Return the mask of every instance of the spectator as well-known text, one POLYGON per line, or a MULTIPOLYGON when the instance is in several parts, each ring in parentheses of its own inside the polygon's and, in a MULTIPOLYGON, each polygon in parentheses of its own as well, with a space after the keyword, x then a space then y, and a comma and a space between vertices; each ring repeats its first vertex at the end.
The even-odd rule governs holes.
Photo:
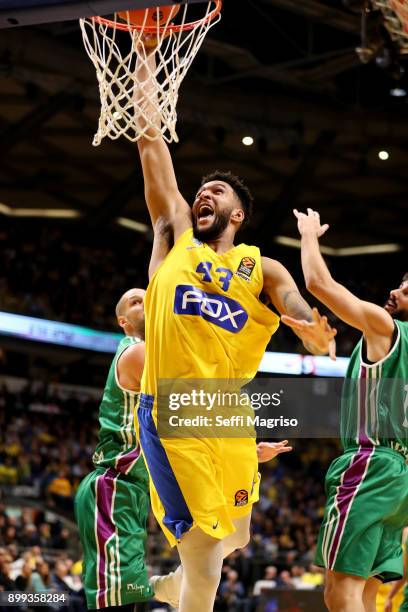
POLYGON ((37 530, 36 526, 31 523, 24 526, 21 534, 19 539, 20 543, 23 547, 30 547, 35 545, 39 545, 40 539, 37 530))
POLYGON ((17 536, 16 527, 12 525, 8 525, 4 533, 3 540, 3 544, 6 546, 15 543, 17 536))
POLYGON ((30 562, 33 570, 37 569, 38 564, 43 562, 42 554, 41 553, 41 549, 38 545, 34 545, 29 552, 31 553, 30 562))
POLYGON ((278 588, 287 589, 285 590, 290 589, 290 590, 295 588, 290 572, 287 570, 283 570, 279 575, 277 581, 277 586, 278 588))
POLYGON ((10 576, 14 581, 20 573, 22 567, 24 563, 28 558, 30 556, 28 552, 24 553, 21 557, 19 554, 18 548, 15 541, 6 548, 9 553, 11 558, 11 569, 10 576))
POLYGON ((71 510, 73 509, 72 485, 67 477, 69 471, 65 468, 59 469, 59 471, 57 476, 53 479, 48 487, 47 492, 48 494, 55 503, 66 509, 71 510))
POLYGON ((70 533, 68 529, 65 527, 63 527, 58 535, 55 536, 53 540, 53 548, 55 548, 61 550, 66 550, 68 547, 68 542, 70 537, 70 533))
POLYGON ((24 485, 28 485, 32 484, 32 476, 31 467, 29 459, 29 454, 23 453, 17 457, 17 478, 18 482, 24 485))
POLYGON ((16 457, 12 455, 6 455, 2 463, 0 463, 0 484, 7 485, 13 485, 17 484, 18 480, 18 472, 13 460, 16 457))
POLYGON ((41 523, 39 526, 38 530, 39 538, 39 545, 43 548, 51 548, 53 543, 53 541, 51 535, 51 528, 50 524, 46 523, 41 523))
POLYGON ((66 582, 66 578, 68 574, 68 570, 66 562, 62 560, 57 560, 55 564, 54 571, 52 575, 51 584, 53 588, 56 592, 68 592, 68 586, 66 582))
POLYGON ((234 570, 229 570, 227 573, 226 578, 221 584, 219 590, 220 600, 221 606, 225 604, 225 610, 237 612, 243 609, 245 594, 245 590, 243 585, 239 580, 238 572, 234 570))
POLYGON ((309 589, 310 588, 322 587, 324 583, 324 572, 323 568, 321 568, 313 564, 309 564, 308 571, 304 573, 302 577, 302 581, 305 585, 309 585, 309 589))
POLYGON ((0 561, 0 590, 5 591, 13 591, 15 588, 15 584, 11 577, 11 567, 12 559, 8 552, 4 551, 1 556, 0 561))
POLYGON ((32 581, 33 591, 37 593, 47 593, 52 592, 51 583, 51 575, 49 565, 48 563, 42 560, 37 563, 37 567, 36 571, 32 575, 32 581))
POLYGON ((258 597, 264 589, 265 590, 276 588, 277 584, 276 577, 277 579, 277 568, 274 566, 267 566, 265 569, 264 578, 256 582, 254 586, 253 592, 253 596, 258 597))
POLYGON ((293 565, 293 566, 291 570, 292 582, 295 588, 298 589, 315 588, 313 587, 309 587, 309 585, 308 584, 304 582, 303 577, 305 573, 305 569, 303 566, 299 565, 293 565))
POLYGON ((15 579, 15 588, 19 591, 23 592, 27 591, 29 592, 34 590, 32 582, 32 569, 29 561, 25 561, 22 567, 21 572, 15 579))
POLYGON ((78 593, 76 589, 71 588, 68 565, 67 561, 61 560, 57 560, 55 564, 54 572, 52 577, 51 584, 53 591, 59 593, 67 593, 69 597, 69 607, 68 612, 86 612, 86 607, 84 598, 84 594, 78 593))

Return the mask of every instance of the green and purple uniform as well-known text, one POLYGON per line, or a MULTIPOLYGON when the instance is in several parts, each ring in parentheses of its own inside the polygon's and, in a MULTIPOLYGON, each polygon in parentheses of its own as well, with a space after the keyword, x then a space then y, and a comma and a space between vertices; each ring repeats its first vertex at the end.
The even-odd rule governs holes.
POLYGON ((367 578, 374 576, 385 582, 402 578, 403 558, 401 546, 402 530, 408 523, 408 467, 406 463, 408 456, 408 323, 396 321, 394 340, 388 355, 375 364, 369 363, 364 354, 364 345, 361 339, 351 357, 343 390, 341 420, 341 436, 345 452, 330 465, 325 482, 327 499, 323 523, 320 530, 315 560, 317 565, 339 572, 367 578))
POLYGON ((121 340, 111 366, 104 391, 99 413, 100 430, 98 444, 92 459, 96 469, 80 482, 75 501, 75 510, 84 556, 83 578, 88 608, 97 609, 146 601, 152 597, 153 591, 149 584, 145 562, 146 527, 149 508, 148 475, 134 428, 134 412, 139 394, 120 387, 117 372, 117 363, 126 348, 142 340, 126 336, 121 340))

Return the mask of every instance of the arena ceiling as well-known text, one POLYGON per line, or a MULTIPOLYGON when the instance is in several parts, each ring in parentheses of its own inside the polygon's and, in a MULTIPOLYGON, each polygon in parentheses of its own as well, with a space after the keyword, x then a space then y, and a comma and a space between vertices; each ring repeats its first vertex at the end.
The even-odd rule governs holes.
MULTIPOLYGON (((336 0, 226 0, 222 22, 211 31, 182 86, 178 109, 180 144, 171 147, 181 191, 189 198, 195 192, 200 176, 215 168, 230 169, 243 177, 256 195, 256 214, 249 237, 267 250, 277 236, 297 237, 291 208, 315 207, 332 227, 325 244, 334 249, 393 242, 406 247, 408 230, 406 222, 408 141, 407 97, 397 98, 390 95, 391 88, 404 85, 403 62, 398 65, 390 52, 380 48, 378 61, 363 66, 354 49, 360 45, 360 15, 336 0), (245 148, 240 140, 245 134, 255 137, 255 145, 245 148), (385 148, 391 156, 385 163, 378 158, 378 151, 385 148), (382 70, 377 63, 388 65, 382 70)), ((0 211, 7 214, 22 208, 74 209, 82 215, 69 223, 86 223, 95 230, 123 217, 147 224, 141 175, 135 146, 125 141, 105 142, 96 149, 91 144, 100 109, 94 69, 85 53, 76 21, 2 30, 0 38, 0 122, 2 161, 0 168, 0 211)), ((374 41, 385 41, 379 15, 372 15, 369 28, 374 41)))

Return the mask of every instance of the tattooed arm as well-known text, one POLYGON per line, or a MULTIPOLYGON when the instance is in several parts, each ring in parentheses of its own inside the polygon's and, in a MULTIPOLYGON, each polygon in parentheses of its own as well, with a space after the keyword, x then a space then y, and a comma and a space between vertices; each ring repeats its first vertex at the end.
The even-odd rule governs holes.
POLYGON ((292 326, 293 331, 298 335, 307 350, 311 353, 317 355, 329 353, 334 357, 333 339, 336 333, 328 324, 326 317, 321 317, 316 309, 312 310, 300 294, 295 282, 292 277, 283 265, 276 261, 262 256, 262 267, 264 283, 263 290, 267 297, 282 316, 282 321, 286 322, 286 318, 299 321, 299 325, 297 329, 292 326))

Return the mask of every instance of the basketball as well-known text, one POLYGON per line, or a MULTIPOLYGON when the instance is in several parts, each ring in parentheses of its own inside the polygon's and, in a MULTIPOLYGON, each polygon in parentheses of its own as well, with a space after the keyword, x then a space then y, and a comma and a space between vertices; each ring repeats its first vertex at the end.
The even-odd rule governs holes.
POLYGON ((176 16, 180 8, 179 4, 174 6, 169 6, 153 7, 148 9, 144 9, 118 12, 118 16, 123 20, 135 26, 154 27, 158 25, 161 26, 171 21, 176 16))

